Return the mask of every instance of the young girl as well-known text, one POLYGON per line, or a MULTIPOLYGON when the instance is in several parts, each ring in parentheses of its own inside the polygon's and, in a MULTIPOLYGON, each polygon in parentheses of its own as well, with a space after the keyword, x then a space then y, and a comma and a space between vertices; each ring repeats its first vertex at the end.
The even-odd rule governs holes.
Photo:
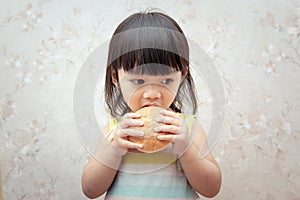
POLYGON ((187 41, 180 27, 173 19, 166 15, 158 12, 135 13, 126 19, 117 27, 110 42, 105 87, 105 97, 112 119, 103 131, 105 136, 101 139, 95 152, 84 169, 82 177, 82 189, 85 195, 90 198, 96 198, 107 192, 105 199, 118 199, 122 200, 131 199, 196 199, 198 194, 208 197, 213 197, 219 192, 221 184, 221 172, 212 154, 208 154, 203 158, 199 158, 199 153, 206 145, 205 141, 206 137, 202 128, 193 115, 184 114, 191 107, 192 114, 196 113, 197 105, 192 78, 189 67, 189 49, 187 41), (156 153, 143 153, 136 150, 143 145, 128 141, 128 136, 142 137, 144 133, 133 128, 143 126, 143 122, 135 112, 146 106, 158 106, 162 108, 160 117, 155 120, 161 124, 153 129, 157 132, 164 132, 169 134, 158 136, 159 140, 172 141, 167 148, 156 153))

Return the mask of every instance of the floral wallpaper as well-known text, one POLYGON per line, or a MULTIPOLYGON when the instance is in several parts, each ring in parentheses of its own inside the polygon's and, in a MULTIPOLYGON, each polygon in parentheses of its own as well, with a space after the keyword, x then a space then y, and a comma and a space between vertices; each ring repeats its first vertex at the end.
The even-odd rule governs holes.
MULTIPOLYGON (((86 199, 81 191, 81 172, 89 156, 77 133, 73 112, 73 93, 77 75, 85 61, 95 48, 110 38, 118 23, 132 13, 151 7, 159 8, 174 18, 182 27, 186 35, 204 49, 220 73, 225 93, 225 118, 221 135, 213 152, 222 169, 223 177, 222 189, 214 199, 230 200, 237 199, 250 200, 254 199, 269 200, 300 200, 300 172, 300 120, 300 1, 295 0, 255 1, 234 0, 230 1, 193 1, 189 0, 151 1, 126 0, 100 1, 93 0, 61 1, 52 0, 8 1, 1 0, 0 12, 0 156, 1 191, 3 200, 20 199, 24 200, 35 199, 86 199)), ((209 113, 210 98, 201 97, 200 117, 204 122, 209 113)))

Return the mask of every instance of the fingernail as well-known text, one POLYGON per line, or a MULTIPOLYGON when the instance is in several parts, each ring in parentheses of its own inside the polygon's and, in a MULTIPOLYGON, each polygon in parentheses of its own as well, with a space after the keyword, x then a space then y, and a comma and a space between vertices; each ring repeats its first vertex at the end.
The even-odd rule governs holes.
POLYGON ((156 132, 159 132, 161 129, 159 126, 158 127, 154 127, 154 129, 152 129, 156 132))
POLYGON ((161 117, 158 117, 154 120, 157 122, 161 122, 161 117))
POLYGON ((113 138, 113 136, 110 136, 106 139, 110 142, 112 142, 113 138))
POLYGON ((138 136, 144 136, 144 132, 138 132, 138 136))
POLYGON ((138 148, 142 148, 143 146, 143 144, 137 144, 138 148))

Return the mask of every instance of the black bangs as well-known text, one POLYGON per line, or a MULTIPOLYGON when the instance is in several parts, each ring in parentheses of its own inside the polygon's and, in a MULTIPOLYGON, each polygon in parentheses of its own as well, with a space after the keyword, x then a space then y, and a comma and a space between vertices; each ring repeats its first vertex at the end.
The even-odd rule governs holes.
POLYGON ((116 68, 120 69, 122 67, 127 72, 132 74, 161 75, 166 75, 174 72, 181 71, 185 71, 187 66, 189 65, 188 61, 176 54, 165 50, 159 49, 147 48, 145 49, 141 49, 129 52, 121 56, 112 63, 113 66, 119 66, 116 68))
MULTIPOLYGON (((164 28, 164 26, 160 27, 154 27, 148 27, 134 28, 129 30, 121 31, 117 30, 110 42, 108 60, 107 64, 108 66, 112 65, 114 69, 120 69, 121 67, 126 71, 130 71, 136 66, 154 63, 168 66, 172 68, 176 71, 186 71, 186 69, 189 65, 189 49, 187 40, 182 32, 176 30, 164 28)), ((145 71, 151 74, 159 73, 154 69, 150 69, 145 71)), ((164 69, 161 73, 168 73, 164 69)))

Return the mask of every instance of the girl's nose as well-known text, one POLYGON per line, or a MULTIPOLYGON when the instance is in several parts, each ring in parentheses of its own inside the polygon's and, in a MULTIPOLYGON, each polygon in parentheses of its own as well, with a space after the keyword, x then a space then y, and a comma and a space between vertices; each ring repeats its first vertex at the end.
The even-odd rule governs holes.
POLYGON ((145 89, 143 94, 143 98, 154 99, 161 98, 161 93, 159 89, 157 87, 153 86, 149 86, 145 88, 143 89, 145 89))

